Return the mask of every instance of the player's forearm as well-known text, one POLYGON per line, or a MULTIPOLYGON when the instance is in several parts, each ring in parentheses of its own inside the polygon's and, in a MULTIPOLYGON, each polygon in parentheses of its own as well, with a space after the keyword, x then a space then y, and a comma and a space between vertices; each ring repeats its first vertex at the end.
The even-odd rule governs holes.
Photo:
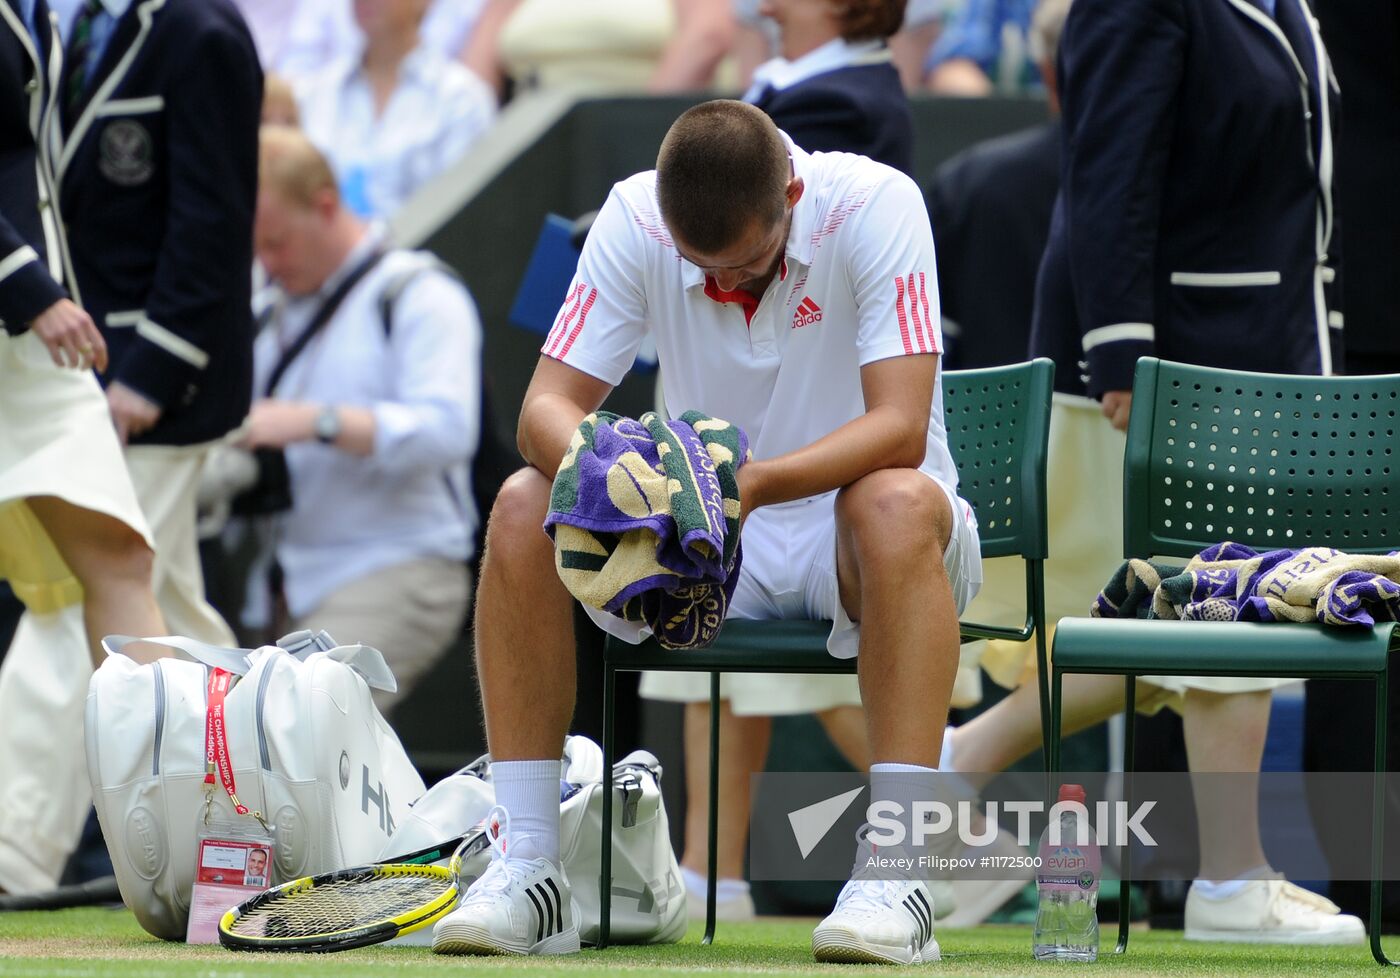
POLYGON ((916 468, 922 463, 927 447, 927 416, 916 419, 890 405, 875 408, 809 445, 781 456, 753 462, 740 469, 740 479, 746 510, 802 498, 839 489, 875 471, 890 468, 916 468))
POLYGON ((527 399, 523 406, 517 431, 517 444, 522 457, 531 465, 550 478, 554 477, 575 432, 588 413, 567 397, 551 393, 542 393, 527 399))

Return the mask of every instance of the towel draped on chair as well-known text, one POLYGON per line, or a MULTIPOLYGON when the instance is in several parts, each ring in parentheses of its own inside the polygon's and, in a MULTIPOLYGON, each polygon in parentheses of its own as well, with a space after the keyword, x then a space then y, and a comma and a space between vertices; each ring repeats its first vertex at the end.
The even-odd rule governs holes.
POLYGON ((1198 553, 1185 567, 1134 560, 1126 561, 1091 606, 1092 617, 1126 617, 1220 621, 1283 621, 1366 626, 1400 618, 1400 552, 1383 555, 1355 555, 1324 547, 1274 550, 1262 554, 1237 543, 1223 542, 1198 553))
POLYGON ((708 647, 719 633, 741 567, 738 469, 750 456, 747 435, 737 426, 692 410, 670 421, 650 412, 635 420, 599 410, 585 418, 576 431, 553 484, 545 528, 554 540, 557 570, 569 591, 581 602, 628 620, 648 624, 662 646, 676 649, 708 647))

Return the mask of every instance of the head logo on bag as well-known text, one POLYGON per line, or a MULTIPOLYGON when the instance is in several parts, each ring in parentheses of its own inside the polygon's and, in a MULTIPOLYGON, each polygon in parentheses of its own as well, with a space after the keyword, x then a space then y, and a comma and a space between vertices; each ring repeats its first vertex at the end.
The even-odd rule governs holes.
POLYGON ((136 807, 129 812, 126 829, 126 840, 129 859, 134 869, 142 879, 153 880, 159 876, 165 865, 166 846, 152 813, 144 807, 136 807))
POLYGON ((378 813, 378 823, 380 828, 387 835, 392 835, 396 828, 393 818, 387 791, 382 782, 377 782, 377 790, 370 787, 370 775, 368 765, 363 765, 362 769, 363 791, 361 809, 367 816, 371 802, 376 806, 378 813))

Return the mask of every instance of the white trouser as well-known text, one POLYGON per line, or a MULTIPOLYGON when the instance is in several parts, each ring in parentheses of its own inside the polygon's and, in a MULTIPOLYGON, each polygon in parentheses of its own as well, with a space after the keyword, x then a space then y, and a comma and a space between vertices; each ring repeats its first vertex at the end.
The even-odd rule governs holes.
MULTIPOLYGON (((44 616, 26 612, 0 668, 0 888, 16 893, 43 891, 56 885, 69 855, 78 842, 92 799, 86 768, 82 725, 91 667, 81 605, 74 605, 44 616)), ((126 451, 126 460, 143 512, 153 531, 156 549, 153 571, 153 589, 169 632, 229 647, 235 642, 232 632, 205 598, 198 552, 195 503, 200 471, 208 446, 135 446, 126 451)))

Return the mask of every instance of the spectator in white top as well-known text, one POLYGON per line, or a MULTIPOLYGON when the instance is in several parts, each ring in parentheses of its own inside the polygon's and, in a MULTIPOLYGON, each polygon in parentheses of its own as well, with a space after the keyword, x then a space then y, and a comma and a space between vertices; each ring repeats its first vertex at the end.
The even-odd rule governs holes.
MULTIPOLYGON (((300 132, 270 126, 263 130, 255 247, 269 277, 280 291, 255 346, 255 401, 247 422, 247 445, 285 450, 293 506, 280 519, 276 551, 293 628, 325 629, 343 643, 362 642, 383 650, 398 679, 400 697, 436 661, 460 632, 471 594, 466 561, 471 555, 478 518, 470 490, 470 466, 478 443, 481 401, 481 328, 475 307, 464 286, 430 256, 386 247, 382 233, 343 209, 328 162, 300 132), (304 345, 297 340, 322 322, 304 345)), ((376 693, 383 707, 392 698, 376 693)))
POLYGON ((420 30, 429 0, 353 0, 354 15, 366 40, 359 58, 344 59, 298 85, 302 124, 308 136, 327 156, 339 178, 343 203, 360 218, 388 218, 422 185, 460 159, 490 125, 495 113, 495 98, 488 86, 471 72, 421 41, 420 30))
MULTIPOLYGON (((364 38, 354 19, 351 0, 236 0, 248 21, 266 69, 294 79, 305 78, 340 60, 358 58, 364 45, 364 38)), ((421 31, 423 45, 451 60, 461 57, 477 23, 486 0, 430 0, 421 31)))

